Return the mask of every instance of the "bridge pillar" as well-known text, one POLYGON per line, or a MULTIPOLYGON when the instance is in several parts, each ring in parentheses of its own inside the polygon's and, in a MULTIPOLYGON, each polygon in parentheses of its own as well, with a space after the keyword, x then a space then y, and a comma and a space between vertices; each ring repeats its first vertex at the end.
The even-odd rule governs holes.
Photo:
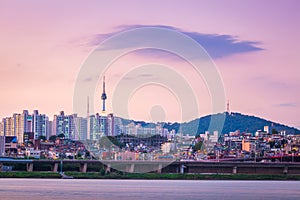
POLYGON ((129 171, 130 173, 134 173, 134 168, 135 166, 132 162, 130 165, 129 171))
POLYGON ((162 172, 162 164, 159 164, 158 167, 157 173, 161 174, 162 172))
POLYGON ((237 174, 237 168, 238 167, 234 166, 232 172, 233 174, 237 174))
POLYGON ((185 165, 181 164, 180 169, 180 173, 183 174, 184 174, 184 169, 187 167, 185 165))
POLYGON ((80 172, 86 173, 87 171, 87 163, 80 163, 80 172))
POLYGON ((33 163, 27 163, 26 167, 27 171, 28 172, 32 172, 33 170, 33 163))
POLYGON ((284 174, 288 174, 288 168, 289 167, 285 166, 283 172, 284 174))
POLYGON ((54 163, 53 165, 52 163, 52 170, 53 172, 57 172, 58 170, 58 166, 59 164, 58 163, 54 163))
POLYGON ((106 171, 105 169, 106 173, 110 173, 111 171, 111 164, 108 163, 106 166, 106 171))

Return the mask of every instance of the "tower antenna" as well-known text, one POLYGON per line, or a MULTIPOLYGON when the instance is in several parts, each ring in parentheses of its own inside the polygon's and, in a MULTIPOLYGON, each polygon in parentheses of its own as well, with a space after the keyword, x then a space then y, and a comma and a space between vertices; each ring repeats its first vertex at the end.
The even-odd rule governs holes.
POLYGON ((89 96, 87 96, 87 118, 88 118, 90 114, 89 113, 89 96))
POLYGON ((230 108, 229 99, 227 102, 227 112, 230 116, 231 115, 230 108))
POLYGON ((86 137, 89 141, 90 137, 90 118, 89 103, 89 96, 87 96, 87 119, 86 117, 87 121, 87 137, 86 137))

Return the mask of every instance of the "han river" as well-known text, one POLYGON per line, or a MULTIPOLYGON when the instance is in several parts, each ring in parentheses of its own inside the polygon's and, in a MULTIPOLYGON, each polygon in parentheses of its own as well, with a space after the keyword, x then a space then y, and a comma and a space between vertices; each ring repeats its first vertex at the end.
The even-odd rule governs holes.
POLYGON ((60 200, 64 199, 77 200, 138 200, 186 200, 190 199, 194 200, 198 199, 241 200, 261 199, 265 200, 286 199, 300 199, 300 181, 228 181, 184 180, 114 180, 62 179, 0 179, 0 200, 7 200, 23 199, 28 200, 60 200))

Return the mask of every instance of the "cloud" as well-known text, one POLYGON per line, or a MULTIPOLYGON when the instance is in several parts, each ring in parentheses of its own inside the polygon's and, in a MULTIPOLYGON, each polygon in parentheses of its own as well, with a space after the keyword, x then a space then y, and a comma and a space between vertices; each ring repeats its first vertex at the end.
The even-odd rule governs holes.
POLYGON ((140 77, 152 77, 153 75, 154 74, 145 73, 140 75, 142 76, 140 77))
POLYGON ((257 76, 252 79, 253 81, 258 82, 261 84, 266 85, 269 89, 270 91, 270 88, 276 90, 280 89, 278 88, 284 89, 291 88, 292 86, 291 82, 289 82, 289 83, 278 80, 275 79, 269 76, 259 75, 261 76, 257 76))
POLYGON ((278 107, 296 107, 298 106, 294 103, 282 103, 280 104, 276 104, 273 106, 278 107))
MULTIPOLYGON (((202 46, 209 54, 213 58, 220 58, 229 56, 237 54, 252 52, 264 50, 264 49, 258 46, 262 43, 255 41, 242 41, 238 39, 238 37, 230 35, 210 34, 206 34, 197 32, 193 32, 185 31, 176 27, 159 25, 147 26, 149 25, 122 25, 115 28, 118 30, 110 33, 92 35, 87 43, 88 46, 95 46, 99 44, 104 40, 114 35, 130 29, 149 27, 166 28, 172 30, 178 31, 190 37, 202 46)), ((153 49, 148 49, 140 52, 137 54, 146 56, 150 55, 152 56, 156 54, 166 56, 167 53, 159 52, 153 49)))
POLYGON ((84 79, 81 81, 86 82, 90 82, 94 80, 90 77, 84 79))
POLYGON ((127 76, 122 78, 122 79, 127 80, 142 79, 154 78, 153 77, 154 75, 150 73, 143 73, 145 74, 140 74, 136 76, 127 76))

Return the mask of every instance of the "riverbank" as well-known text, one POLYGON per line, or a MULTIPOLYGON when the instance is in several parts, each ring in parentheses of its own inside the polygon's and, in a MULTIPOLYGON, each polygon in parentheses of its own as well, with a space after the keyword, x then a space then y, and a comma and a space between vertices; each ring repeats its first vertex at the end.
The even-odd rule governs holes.
MULTIPOLYGON (((152 173, 132 174, 128 173, 124 174, 116 173, 112 173, 103 175, 103 174, 95 172, 82 173, 78 172, 65 172, 65 175, 71 176, 75 179, 133 179, 156 180, 300 180, 300 175, 268 175, 246 174, 162 174, 152 173)), ((0 178, 39 178, 56 179, 60 179, 61 177, 60 173, 50 172, 0 172, 0 178)))
POLYGON ((55 179, 61 178, 61 175, 59 173, 51 172, 28 172, 19 171, 15 172, 0 172, 0 178, 45 178, 50 179, 57 178, 55 179))

